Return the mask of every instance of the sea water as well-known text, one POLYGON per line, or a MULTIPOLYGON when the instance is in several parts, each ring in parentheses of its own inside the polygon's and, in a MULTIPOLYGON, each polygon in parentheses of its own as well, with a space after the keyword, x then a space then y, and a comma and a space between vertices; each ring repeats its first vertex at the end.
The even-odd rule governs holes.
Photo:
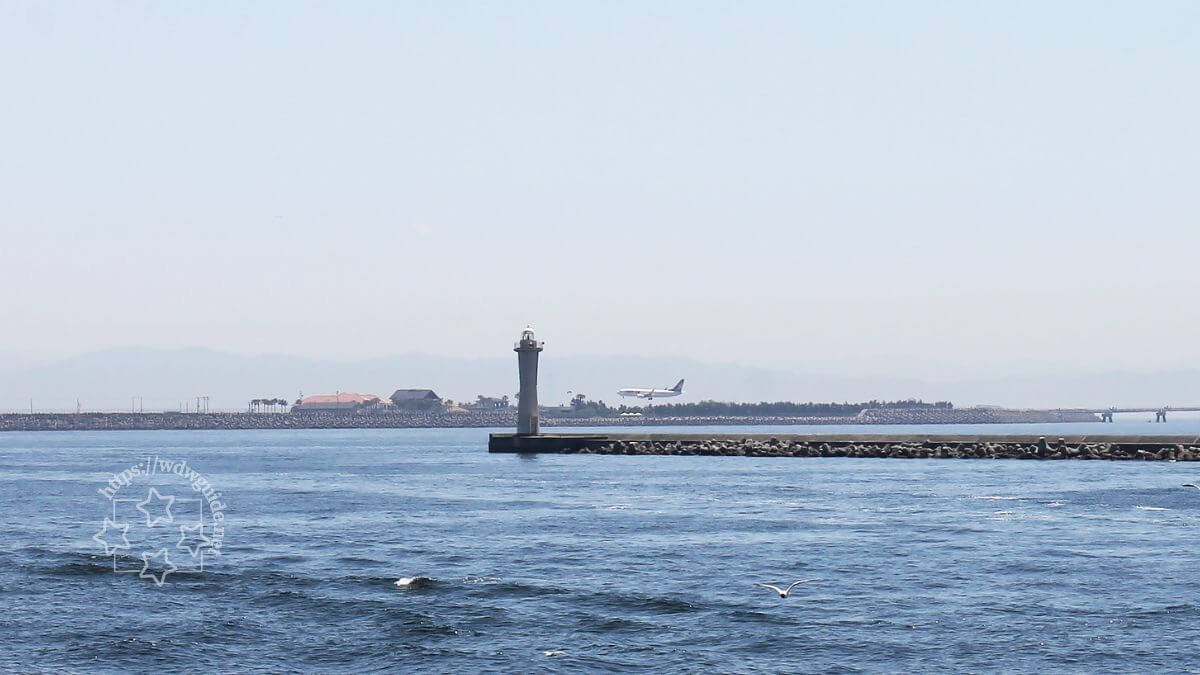
MULTIPOLYGON (((485 429, 457 430, 368 430, 8 433, 0 435, 0 637, 2 670, 399 670, 439 672, 649 669, 720 672, 1007 671, 1194 671, 1200 633, 1200 491, 1180 485, 1200 481, 1200 463, 635 456, 488 455, 485 429), (754 585, 816 577, 786 599, 754 585), (398 588, 396 579, 420 576, 431 580, 398 588)), ((844 428, 848 432, 949 433, 1200 433, 1196 420, 1158 424, 844 428)), ((785 427, 749 431, 829 433, 838 429, 785 427)))

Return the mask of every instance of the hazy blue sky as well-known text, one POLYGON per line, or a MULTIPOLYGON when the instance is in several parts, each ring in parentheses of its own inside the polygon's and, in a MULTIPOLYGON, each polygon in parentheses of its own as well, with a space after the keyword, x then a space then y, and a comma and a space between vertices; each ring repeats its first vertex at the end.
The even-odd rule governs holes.
POLYGON ((51 357, 125 344, 351 358, 415 351, 476 356, 503 354, 528 321, 560 352, 664 355, 835 372, 953 378, 1019 372, 1171 369, 1200 362, 1200 132, 1200 3, 1192 2, 639 2, 337 3, 7 2, 0 3, 0 188, 2 353, 51 357))

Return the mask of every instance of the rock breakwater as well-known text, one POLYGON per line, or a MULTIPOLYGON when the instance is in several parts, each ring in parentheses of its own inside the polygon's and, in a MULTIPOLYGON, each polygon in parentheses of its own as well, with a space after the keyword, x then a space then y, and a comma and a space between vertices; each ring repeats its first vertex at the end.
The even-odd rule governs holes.
POLYGON ((1010 441, 982 441, 968 442, 939 440, 915 441, 826 441, 818 442, 789 440, 772 437, 764 439, 745 438, 739 439, 636 441, 621 440, 578 447, 565 447, 558 452, 585 454, 618 455, 682 455, 772 457, 843 457, 911 459, 991 459, 1157 461, 1200 461, 1200 443, 1164 443, 1151 440, 1122 442, 1070 442, 1065 439, 1048 440, 1044 438, 1026 442, 1010 441))
POLYGON ((498 412, 494 413, 483 412, 468 414, 405 413, 369 414, 342 413, 113 413, 49 414, 0 414, 0 431, 85 431, 108 430, 202 430, 416 428, 508 427, 515 425, 515 413, 498 412))
MULTIPOLYGON (((516 425, 516 410, 460 412, 355 411, 287 413, 189 413, 173 412, 151 413, 20 413, 0 414, 0 431, 103 430, 144 430, 377 428, 510 428, 516 425)), ((747 416, 677 417, 541 417, 541 427, 624 427, 754 425, 853 425, 879 424, 958 424, 1072 422, 1095 422, 1099 419, 1091 413, 1052 411, 998 411, 981 409, 943 410, 911 410, 897 409, 849 417, 777 417, 747 416)))

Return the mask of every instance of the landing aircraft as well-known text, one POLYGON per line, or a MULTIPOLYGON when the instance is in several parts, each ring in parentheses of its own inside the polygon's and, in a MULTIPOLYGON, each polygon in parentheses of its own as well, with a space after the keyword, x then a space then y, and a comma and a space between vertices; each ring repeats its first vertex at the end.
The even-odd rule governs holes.
POLYGON ((661 398, 677 396, 683 392, 684 379, 681 379, 672 387, 664 389, 648 388, 629 388, 621 389, 617 392, 620 396, 641 398, 651 400, 657 397, 661 398))

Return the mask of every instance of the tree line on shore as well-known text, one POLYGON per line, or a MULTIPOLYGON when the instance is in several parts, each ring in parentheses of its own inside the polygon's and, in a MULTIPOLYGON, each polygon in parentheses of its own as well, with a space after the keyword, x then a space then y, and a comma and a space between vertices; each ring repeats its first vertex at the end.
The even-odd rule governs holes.
POLYGON ((282 398, 260 398, 249 401, 248 411, 253 412, 283 412, 287 410, 290 405, 288 401, 282 398))
POLYGON ((653 417, 853 417, 868 409, 904 409, 949 410, 954 408, 950 401, 927 402, 917 399, 890 401, 873 400, 859 403, 828 403, 779 401, 775 402, 741 403, 710 400, 688 403, 672 403, 611 407, 600 401, 589 400, 583 395, 577 395, 572 399, 570 417, 602 417, 634 412, 653 417))

